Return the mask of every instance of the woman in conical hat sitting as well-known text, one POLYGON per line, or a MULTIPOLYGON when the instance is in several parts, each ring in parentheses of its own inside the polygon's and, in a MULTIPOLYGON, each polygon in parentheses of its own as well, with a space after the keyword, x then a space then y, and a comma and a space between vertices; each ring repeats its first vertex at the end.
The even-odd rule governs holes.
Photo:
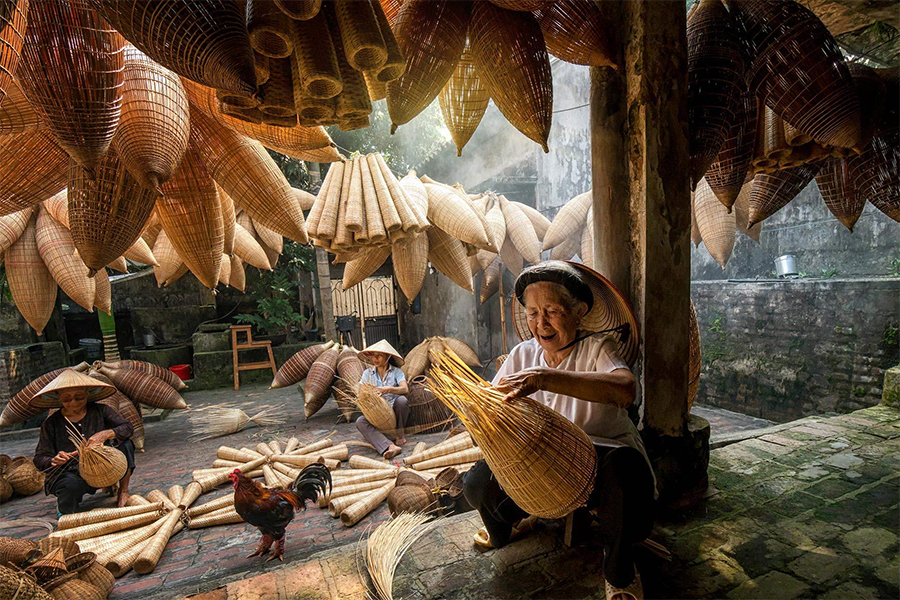
POLYGON ((76 512, 84 495, 96 493, 96 488, 90 487, 79 474, 76 448, 69 437, 69 432, 74 429, 87 439, 89 445, 101 445, 108 442, 119 449, 126 457, 128 467, 124 477, 119 481, 118 506, 124 506, 129 497, 128 485, 134 466, 134 446, 130 438, 133 433, 133 426, 109 407, 96 402, 116 393, 116 387, 70 369, 62 373, 38 392, 32 400, 34 406, 44 408, 60 408, 44 421, 33 461, 38 469, 47 472, 46 491, 57 497, 59 515, 76 512))
POLYGON ((400 368, 404 362, 400 354, 385 339, 369 346, 358 354, 361 358, 372 365, 363 372, 359 382, 372 384, 376 389, 393 408, 396 419, 396 439, 393 443, 381 432, 360 415, 356 422, 357 428, 366 441, 373 445, 377 452, 387 459, 391 459, 402 452, 401 446, 406 442, 403 431, 408 419, 409 411, 406 395, 409 391, 404 373, 400 368))

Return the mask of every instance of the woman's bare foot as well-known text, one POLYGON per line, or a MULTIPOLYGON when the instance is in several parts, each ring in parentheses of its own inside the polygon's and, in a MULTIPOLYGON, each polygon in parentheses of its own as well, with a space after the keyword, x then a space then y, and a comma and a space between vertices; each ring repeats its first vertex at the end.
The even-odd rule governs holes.
POLYGON ((383 457, 388 460, 392 459, 398 455, 402 452, 402 448, 394 444, 390 444, 392 445, 384 452, 383 457))
POLYGON ((120 490, 118 495, 117 506, 121 508, 121 507, 125 507, 127 503, 130 498, 130 493, 125 489, 120 490))
POLYGON ((402 446, 406 444, 407 440, 404 438, 400 438, 396 440, 395 443, 398 446, 402 446))

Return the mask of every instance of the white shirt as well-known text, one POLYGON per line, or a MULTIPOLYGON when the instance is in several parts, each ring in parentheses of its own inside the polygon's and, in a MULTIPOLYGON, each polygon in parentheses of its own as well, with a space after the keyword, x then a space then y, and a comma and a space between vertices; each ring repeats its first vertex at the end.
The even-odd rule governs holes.
MULTIPOLYGON (((530 396, 536 401, 554 410, 585 431, 588 435, 616 440, 640 451, 650 465, 642 440, 636 428, 628 416, 626 409, 609 404, 590 402, 561 394, 545 391, 539 391, 530 396)), ((555 368, 562 370, 576 372, 594 372, 607 373, 621 368, 628 369, 627 364, 618 356, 616 342, 610 336, 596 335, 579 341, 568 356, 555 368)), ((496 386, 504 376, 532 367, 548 367, 543 350, 537 341, 533 338, 515 346, 491 382, 496 386)))

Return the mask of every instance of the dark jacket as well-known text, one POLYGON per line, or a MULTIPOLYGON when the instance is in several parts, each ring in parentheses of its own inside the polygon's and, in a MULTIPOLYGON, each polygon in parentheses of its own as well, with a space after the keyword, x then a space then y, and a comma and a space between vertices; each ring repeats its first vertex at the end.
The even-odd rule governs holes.
MULTIPOLYGON (((39 470, 48 470, 51 466, 51 460, 59 451, 68 452, 75 452, 75 447, 69 438, 67 427, 67 422, 60 409, 48 417, 41 426, 40 438, 35 451, 33 462, 39 470)), ((121 442, 130 438, 133 433, 133 428, 131 424, 108 406, 96 403, 87 403, 86 408, 86 413, 81 422, 83 437, 89 438, 96 433, 109 429, 113 430, 116 435, 116 440, 121 442)))

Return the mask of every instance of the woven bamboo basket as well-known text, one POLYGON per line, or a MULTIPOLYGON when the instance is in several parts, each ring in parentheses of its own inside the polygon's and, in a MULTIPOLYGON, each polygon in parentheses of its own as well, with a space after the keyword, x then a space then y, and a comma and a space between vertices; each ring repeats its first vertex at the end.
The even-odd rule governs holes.
POLYGON ((123 257, 131 261, 141 264, 155 266, 158 264, 148 244, 139 236, 130 248, 123 253, 123 257))
POLYGON ((834 157, 822 162, 821 170, 815 177, 819 189, 825 204, 834 216, 852 233, 853 229, 865 206, 865 197, 858 194, 852 184, 846 159, 834 157))
MULTIPOLYGON (((342 496, 328 501, 327 506, 330 515, 334 518, 339 518, 342 512, 360 500, 372 494, 372 490, 366 490, 354 494, 342 496)), ((381 482, 383 485, 381 487, 387 483, 381 482)))
POLYGON ((40 335, 51 316, 54 308, 57 294, 57 285, 51 274, 40 257, 35 235, 35 221, 32 217, 19 239, 4 254, 4 264, 8 285, 16 307, 32 328, 40 335))
POLYGON ((341 484, 331 490, 329 494, 322 496, 318 499, 319 506, 323 508, 329 506, 330 502, 334 501, 338 499, 359 494, 368 493, 374 490, 384 487, 387 483, 385 479, 371 480, 370 481, 341 484))
POLYGON ((188 98, 178 76, 151 60, 144 54, 132 46, 125 46, 124 79, 121 117, 113 143, 125 168, 147 189, 158 190, 160 184, 171 178, 187 149, 190 131, 188 98))
POLYGON ((547 250, 559 245, 572 236, 583 229, 586 222, 587 213, 592 201, 592 194, 590 190, 571 199, 558 212, 546 233, 543 242, 542 249, 547 250))
POLYGON ((109 268, 122 273, 128 273, 128 268, 127 263, 124 257, 122 255, 106 266, 109 268))
POLYGON ((244 137, 206 117, 201 111, 195 111, 191 118, 192 132, 196 137, 203 161, 213 177, 232 198, 236 207, 247 211, 249 215, 271 229, 299 243, 308 242, 302 211, 294 198, 292 189, 277 165, 260 143, 244 137))
POLYGON ((334 6, 334 12, 339 29, 345 55, 350 66, 358 71, 377 71, 382 68, 387 61, 388 52, 385 41, 375 13, 382 12, 378 2, 363 1, 352 4, 338 2, 334 6))
POLYGON ((457 285, 474 294, 471 269, 467 260, 465 247, 459 240, 436 226, 427 231, 429 246, 429 260, 436 269, 441 272, 457 285))
POLYGON ((593 489, 597 470, 597 456, 591 441, 583 431, 555 412, 529 399, 511 404, 503 402, 501 393, 496 391, 470 371, 460 360, 451 356, 443 356, 439 367, 432 370, 433 392, 458 415, 476 441, 497 480, 517 505, 530 514, 546 518, 558 518, 585 504, 593 489))
MULTIPOLYGON (((107 446, 96 446, 88 447, 86 439, 80 436, 76 432, 69 437, 75 445, 79 452, 79 459, 78 466, 79 474, 89 486, 96 488, 102 488, 114 485, 124 477, 127 471, 127 464, 125 455, 117 449, 107 446)), ((85 537, 93 537, 93 535, 86 535, 85 537)), ((70 532, 74 530, 66 530, 70 532)))
POLYGON ((413 119, 435 99, 453 74, 465 47, 472 7, 467 3, 447 1, 433 2, 422 0, 408 0, 403 3, 396 20, 392 27, 402 55, 406 57, 406 70, 399 78, 388 82, 386 90, 387 104, 392 123, 392 131, 413 119))
POLYGON ((297 114, 294 97, 293 78, 290 57, 281 59, 270 59, 269 66, 269 78, 261 87, 262 101, 258 109, 263 113, 263 118, 267 116, 286 117, 297 114))
POLYGON ((574 234, 552 249, 549 256, 550 260, 571 260, 574 256, 580 252, 580 243, 583 231, 579 231, 574 234))
POLYGON ((762 224, 758 223, 751 227, 749 225, 749 198, 752 187, 752 180, 749 180, 742 188, 733 206, 735 214, 736 225, 738 230, 752 239, 758 244, 760 243, 760 237, 762 224))
MULTIPOLYGON (((13 79, 6 87, 5 98, 1 90, 0 95, 1 100, 0 105, 0 135, 6 135, 17 134, 37 130, 43 126, 39 116, 25 96, 19 84, 13 79)), ((0 68, 0 73, 4 72, 0 68)))
POLYGON ((688 411, 689 414, 696 396, 699 386, 702 362, 701 359, 701 344, 699 328, 693 302, 690 302, 690 309, 689 338, 690 351, 689 356, 688 411))
POLYGON ((188 387, 181 379, 170 370, 149 362, 136 360, 122 360, 114 362, 106 362, 102 364, 111 369, 121 369, 137 371, 151 375, 163 381, 176 390, 182 390, 188 387))
POLYGON ((367 91, 371 101, 376 101, 385 99, 387 94, 387 82, 381 82, 376 79, 375 74, 364 73, 363 75, 366 85, 367 91))
POLYGON ((53 597, 40 586, 33 577, 26 573, 17 569, 12 569, 5 566, 0 566, 0 597, 9 598, 14 598, 17 600, 53 600, 53 597))
POLYGON ((182 81, 191 103, 205 115, 224 125, 235 132, 263 143, 267 147, 276 148, 289 156, 296 157, 298 152, 330 147, 334 143, 322 127, 295 127, 291 128, 275 127, 258 123, 251 123, 237 119, 223 113, 213 89, 184 79, 182 81))
POLYGON ((164 195, 157 202, 157 211, 170 242, 185 264, 206 287, 214 289, 218 281, 224 246, 224 222, 215 182, 201 161, 198 154, 192 147, 185 155, 174 177, 163 185, 164 195))
POLYGON ((733 122, 718 154, 707 170, 705 176, 708 183, 720 201, 729 208, 733 205, 742 187, 750 167, 756 142, 757 116, 758 112, 756 98, 750 93, 745 91, 735 105, 733 122))
POLYGON ((310 368, 317 358, 327 349, 333 346, 334 342, 307 347, 296 353, 283 364, 278 370, 269 388, 274 389, 286 387, 294 384, 306 378, 310 368))
POLYGON ((88 582, 78 578, 76 574, 68 574, 55 578, 43 585, 49 591, 51 596, 56 600, 104 600, 107 595, 100 589, 88 582))
POLYGON ((275 4, 286 14, 294 19, 301 20, 307 20, 316 16, 320 11, 322 4, 322 0, 275 0, 275 4))
POLYGON ((139 371, 126 369, 114 369, 104 365, 97 370, 111 379, 116 387, 132 400, 152 407, 171 410, 188 408, 186 404, 178 392, 166 383, 151 375, 139 371))
POLYGON ((50 198, 64 189, 68 178, 69 157, 57 144, 50 133, 43 130, 36 130, 14 135, 7 135, 0 137, 0 155, 3 159, 0 163, 0 216, 16 212, 50 198))
POLYGON ((434 495, 431 490, 417 485, 402 485, 396 487, 390 491, 387 497, 388 510, 393 518, 402 513, 424 513, 432 511, 437 507, 434 495))
POLYGON ((233 524, 245 521, 236 511, 234 508, 227 508, 219 511, 190 519, 188 523, 189 529, 196 529, 219 525, 233 524))
POLYGON ((212 87, 250 96, 257 89, 253 54, 248 35, 243 7, 237 3, 215 0, 200 3, 175 0, 147 4, 116 0, 96 4, 104 17, 132 43, 158 63, 182 76, 212 87))
MULTIPOLYGON (((500 251, 500 257, 504 265, 514 277, 518 277, 524 266, 524 259, 515 247, 508 236, 504 241, 500 251)), ((579 253, 584 258, 583 253, 585 241, 584 240, 584 232, 589 229, 585 227, 582 232, 581 250, 579 253)))
POLYGON ((74 243, 84 263, 92 270, 99 270, 123 254, 139 237, 153 210, 157 197, 156 192, 145 188, 133 177, 127 171, 114 150, 110 148, 98 166, 94 168, 94 178, 83 168, 72 162, 69 169, 68 190, 69 222, 74 243))
POLYGON ((13 85, 13 77, 16 73, 24 42, 27 20, 28 0, 12 0, 0 15, 0 104, 4 103, 6 96, 13 85))
POLYGON ((66 294, 73 300, 87 310, 92 312, 96 292, 93 278, 88 278, 88 270, 76 252, 74 244, 68 230, 51 216, 48 211, 41 209, 37 217, 35 236, 39 254, 53 277, 66 294))
POLYGON ((383 246, 366 250, 360 258, 349 261, 345 267, 342 287, 344 290, 349 289, 361 282, 377 270, 387 259, 391 253, 391 246, 383 246))
POLYGON ((292 20, 293 30, 294 53, 291 58, 295 104, 298 104, 299 97, 307 97, 315 99, 331 99, 341 92, 342 82, 333 41, 324 15, 321 11, 309 20, 292 20))
POLYGON ((38 547, 41 551, 43 555, 47 555, 57 548, 61 549, 66 557, 75 555, 81 552, 79 545, 76 541, 67 538, 47 537, 38 541, 38 547))
POLYGON ((76 513, 63 515, 59 518, 57 527, 59 531, 67 530, 72 528, 101 523, 115 519, 148 513, 161 512, 163 507, 161 503, 149 503, 140 505, 118 508, 108 508, 96 509, 81 513, 76 513))
POLYGON ((553 94, 549 57, 539 25, 533 16, 527 13, 511 13, 486 2, 473 5, 470 33, 473 55, 477 71, 483 78, 485 86, 492 99, 509 122, 527 137, 540 145, 545 152, 549 152, 547 144, 552 118, 553 94))
POLYGON ((320 440, 314 443, 306 445, 295 450, 291 453, 300 455, 311 454, 318 450, 330 447, 334 445, 333 439, 327 438, 326 439, 320 440))
POLYGON ((31 562, 42 555, 36 543, 30 540, 2 536, 0 539, 0 565, 5 565, 10 564, 19 567, 31 562))
POLYGON ((420 474, 411 470, 403 469, 397 476, 397 485, 399 486, 414 485, 426 488, 431 490, 431 486, 426 478, 425 478, 420 474))
POLYGON ((400 77, 406 71, 406 60, 394 34, 384 5, 379 2, 373 1, 372 6, 387 53, 386 59, 383 65, 374 71, 374 79, 379 82, 385 82, 392 81, 400 77))
POLYGON ((357 384, 355 400, 357 406, 366 418, 369 423, 378 429, 383 432, 392 431, 396 428, 396 416, 391 406, 371 384, 361 382, 357 384))
POLYGON ((45 478, 44 473, 37 470, 32 461, 26 459, 17 465, 11 467, 5 475, 5 478, 16 493, 23 496, 27 496, 35 494, 43 488, 45 478))
POLYGON ((462 149, 468 143, 481 121, 490 100, 490 97, 481 79, 476 71, 471 49, 467 46, 450 78, 439 94, 439 102, 444 121, 457 148, 457 156, 461 156, 462 149))
POLYGON ((66 565, 68 572, 77 574, 77 578, 98 588, 105 599, 111 592, 115 583, 115 579, 109 571, 96 563, 96 555, 92 552, 82 552, 82 553, 66 558, 66 565))
POLYGON ((593 3, 576 0, 555 0, 533 10, 540 27, 549 52, 564 61, 576 64, 594 66, 615 66, 611 47, 612 43, 609 27, 600 12, 593 3))
POLYGON ((391 250, 395 276, 398 284, 409 302, 413 301, 419 293, 424 283, 428 268, 429 241, 427 233, 422 232, 404 240, 400 240, 392 244, 391 250))
POLYGON ((325 350, 311 366, 307 375, 304 390, 304 409, 307 420, 324 405, 328 398, 328 394, 335 374, 337 361, 339 354, 337 349, 332 347, 325 350))
POLYGON ((501 206, 506 227, 507 236, 524 259, 533 264, 540 262, 542 245, 538 238, 530 219, 525 215, 523 211, 514 204, 510 203, 505 197, 500 196, 501 206))
POLYGON ((876 130, 876 134, 881 135, 887 135, 900 129, 900 67, 887 67, 889 68, 875 69, 876 73, 885 85, 885 95, 884 108, 881 120, 876 130))
POLYGON ((196 517, 216 511, 223 508, 233 507, 234 503, 234 494, 231 493, 214 500, 209 501, 201 505, 192 507, 186 511, 186 515, 190 517, 196 517))
POLYGON ((235 255, 230 257, 231 267, 230 286, 238 290, 243 292, 245 288, 245 277, 244 265, 241 259, 235 255))
MULTIPOLYGON (((371 154, 366 157, 368 169, 371 175, 384 225, 388 233, 392 233, 403 228, 404 224, 393 198, 392 198, 383 174, 378 164, 376 154, 371 154)), ((361 168, 365 173, 365 166, 361 164, 361 168)))
POLYGON ((749 226, 753 225, 761 222, 785 206, 804 188, 811 182, 819 169, 819 163, 775 171, 771 173, 759 173, 754 178, 749 199, 749 226))
POLYGON ((6 250, 21 236, 33 214, 33 209, 30 207, 4 216, 0 216, 0 255, 6 250))
POLYGON ((734 247, 736 228, 734 212, 730 212, 718 199, 706 181, 702 179, 697 186, 694 196, 694 208, 698 227, 704 244, 709 252, 720 266, 724 270, 734 247))
POLYGON ((246 4, 246 19, 250 42, 254 50, 261 55, 278 59, 290 57, 293 47, 291 37, 291 19, 273 2, 265 0, 248 0, 246 4))
POLYGON ((428 195, 427 219, 434 225, 445 231, 458 240, 488 250, 497 251, 493 244, 493 240, 489 240, 484 217, 477 213, 471 203, 459 193, 448 186, 426 182, 424 186, 428 195))
POLYGON ((732 16, 719 0, 702 0, 690 10, 687 20, 688 60, 688 117, 690 137, 690 172, 692 184, 696 186, 720 151, 734 121, 733 107, 740 97, 744 79, 745 66, 740 37, 732 16))
POLYGON ((26 96, 63 149, 81 165, 89 169, 97 167, 109 147, 119 121, 123 89, 123 38, 99 16, 86 0, 62 1, 50 0, 29 5, 26 42, 17 74, 26 96))
MULTIPOLYGON (((421 433, 427 433, 444 429, 452 417, 452 412, 431 393, 427 386, 427 379, 423 376, 418 376, 409 382, 408 400, 410 413, 409 414, 408 427, 412 428, 421 433)), ((413 450, 413 455, 417 452, 413 450)))
POLYGON ((354 385, 359 381, 364 369, 363 365, 354 349, 350 347, 344 347, 340 352, 336 367, 336 376, 334 387, 334 396, 340 410, 347 422, 351 422, 357 410, 354 404, 354 385))
POLYGON ((27 572, 36 577, 39 582, 45 582, 59 576, 67 573, 65 560, 65 556, 61 548, 57 548, 52 550, 38 559, 28 567, 27 572))
POLYGON ((471 435, 467 432, 455 435, 436 445, 417 454, 410 455, 404 460, 404 464, 411 465, 442 456, 466 450, 472 448, 474 445, 471 435))
POLYGON ((743 25, 754 56, 748 72, 748 81, 752 90, 788 122, 821 143, 848 148, 858 146, 861 136, 861 114, 855 88, 837 44, 823 23, 807 7, 795 2, 768 2, 764 0, 741 0, 733 4, 743 25))
MULTIPOLYGON (((6 502, 13 496, 14 490, 11 484, 2 476, 0 476, 0 503, 6 502)), ((1 559, 0 563, 2 563, 1 559)))
POLYGON ((141 239, 143 239, 151 249, 151 251, 162 228, 155 211, 153 211, 144 228, 141 234, 141 239))
POLYGON ((900 222, 900 134, 893 133, 875 137, 863 153, 848 159, 849 175, 853 186, 861 196, 865 197, 883 213, 894 220, 900 222))
POLYGON ((387 462, 366 457, 359 455, 350 456, 348 463, 351 469, 373 469, 377 468, 386 469, 394 469, 393 465, 387 462))
POLYGON ((354 525, 367 515, 386 499, 388 495, 395 485, 396 481, 391 481, 382 487, 373 491, 349 507, 342 511, 340 518, 343 525, 349 527, 354 525))
POLYGON ((447 454, 426 460, 420 461, 414 464, 413 468, 421 471, 435 469, 441 467, 453 466, 463 464, 474 462, 484 458, 482 450, 479 446, 470 448, 447 454))
POLYGON ((249 232, 237 222, 235 224, 235 232, 234 255, 244 262, 258 268, 271 271, 272 267, 266 254, 263 248, 249 232))

